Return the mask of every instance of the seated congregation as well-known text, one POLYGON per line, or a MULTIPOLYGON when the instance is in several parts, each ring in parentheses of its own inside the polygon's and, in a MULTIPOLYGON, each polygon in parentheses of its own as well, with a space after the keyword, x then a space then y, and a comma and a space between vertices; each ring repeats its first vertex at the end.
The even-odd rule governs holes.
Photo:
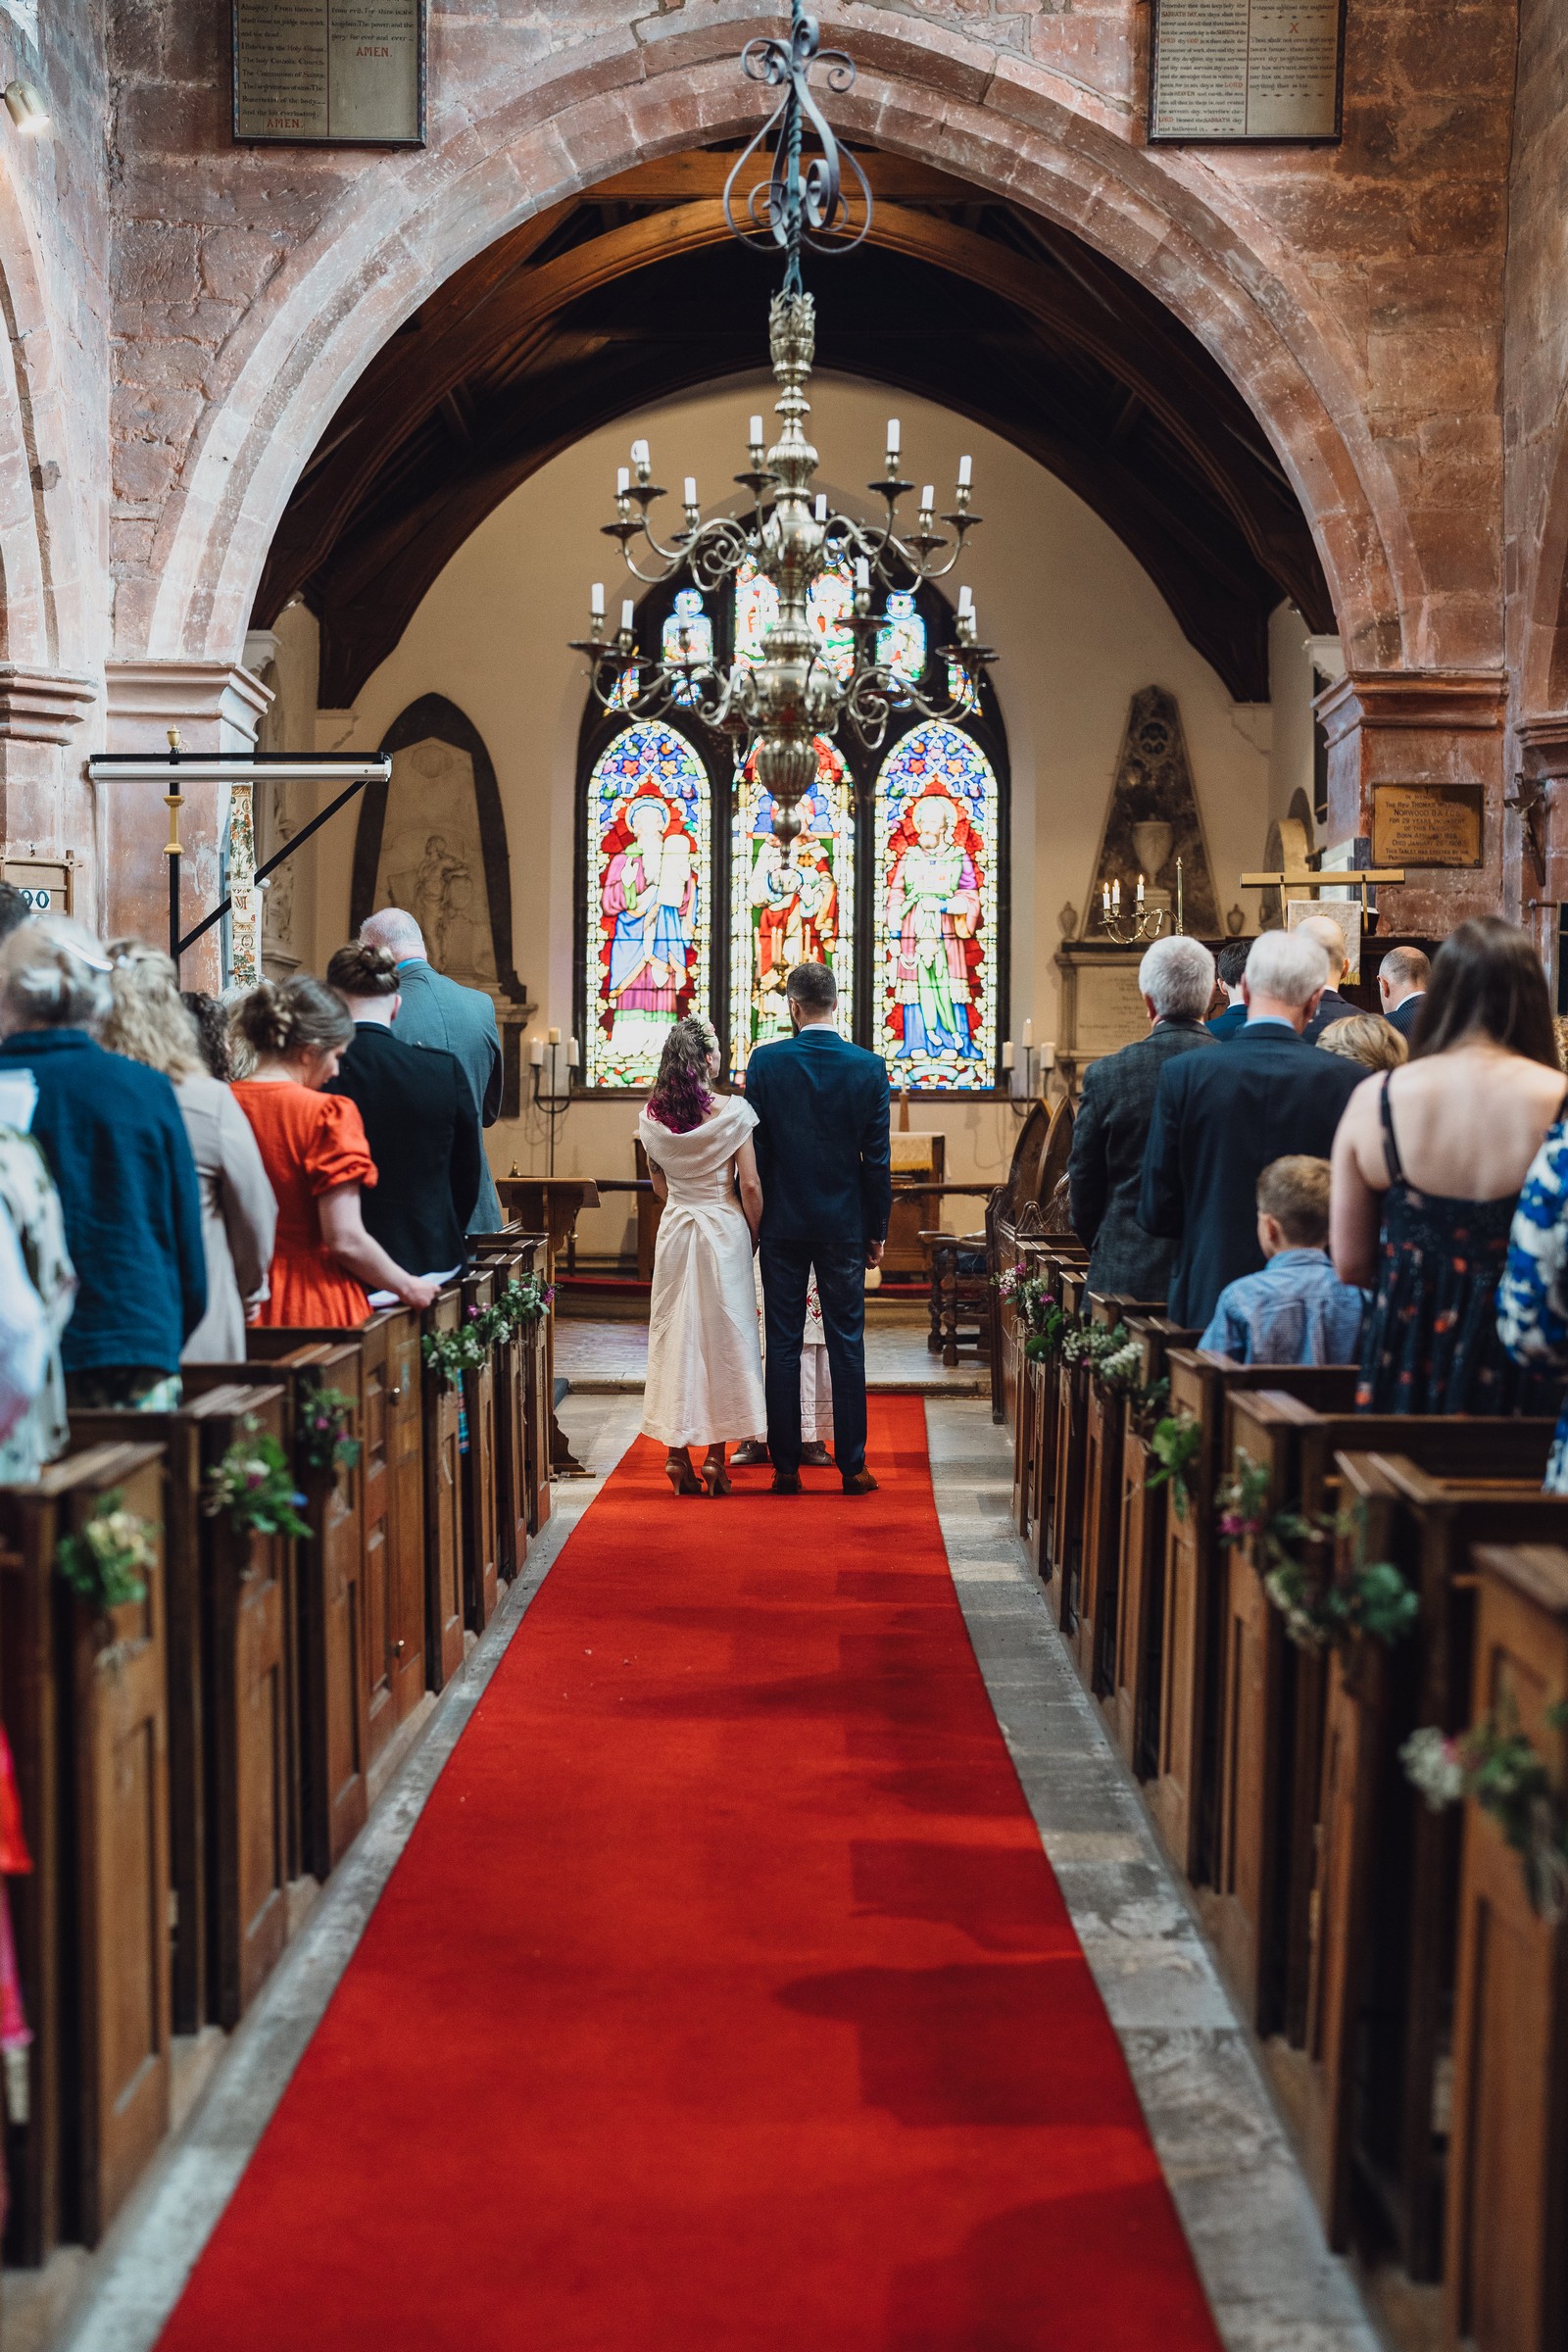
POLYGON ((1074 1661, 1194 1897, 1233 1994, 1258 2041, 1334 2249, 1356 2252, 1396 2341, 1413 2283, 1440 2295, 1449 2342, 1468 2335, 1462 2313, 1490 2313, 1483 2341, 1543 2343, 1560 2256, 1562 2159, 1552 2059, 1568 2027, 1559 1929, 1568 1901, 1568 1832, 1552 1789, 1566 1726, 1549 1698, 1568 1673, 1568 1469, 1560 1412, 1568 1354, 1567 1084, 1545 980, 1526 935, 1498 918, 1463 922, 1432 956, 1396 949, 1379 973, 1382 1016, 1335 1000, 1346 945, 1326 913, 1219 952, 1179 936, 1155 941, 1138 971, 1149 1035, 1092 1063, 1070 1124, 1069 1234, 1008 1234, 1001 1269, 1000 1394, 1014 1434, 1014 1513, 1074 1661))
POLYGON ((413 919, 389 908, 330 959, 327 977, 265 983, 229 1006, 181 994, 171 958, 133 939, 107 943, 0 890, 0 2029, 9 2109, 7 2260, 34 2267, 58 2244, 98 2242, 191 2093, 182 2076, 207 2030, 238 2023, 518 1570, 550 1505, 547 1241, 503 1222, 481 1137, 501 1105, 501 1055, 490 1000, 436 973, 413 919))

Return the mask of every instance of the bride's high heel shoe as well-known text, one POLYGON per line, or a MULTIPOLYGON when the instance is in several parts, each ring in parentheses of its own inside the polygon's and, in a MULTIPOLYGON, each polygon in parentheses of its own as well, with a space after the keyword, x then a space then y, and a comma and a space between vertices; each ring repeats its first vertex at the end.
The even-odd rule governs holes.
POLYGON ((722 1448, 715 1453, 710 1453, 703 1464, 701 1478, 710 1499, 731 1494, 732 1486, 726 1467, 722 1448))
POLYGON ((664 1466, 666 1474, 676 1494, 695 1494, 702 1492, 702 1484, 693 1468, 688 1454, 683 1448, 680 1452, 670 1451, 664 1466))

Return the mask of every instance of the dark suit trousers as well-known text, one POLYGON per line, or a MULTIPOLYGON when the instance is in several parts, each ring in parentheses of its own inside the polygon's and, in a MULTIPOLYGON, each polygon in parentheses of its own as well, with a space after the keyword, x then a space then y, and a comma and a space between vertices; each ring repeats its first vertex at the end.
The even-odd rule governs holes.
POLYGON ((763 1240, 760 1244, 766 1334, 765 1384, 768 1450, 777 1471, 798 1471, 801 1460, 801 1367, 809 1273, 814 1265, 833 1393, 834 1454, 840 1473, 850 1477, 864 1468, 867 1421, 864 1349, 864 1248, 857 1244, 763 1240))

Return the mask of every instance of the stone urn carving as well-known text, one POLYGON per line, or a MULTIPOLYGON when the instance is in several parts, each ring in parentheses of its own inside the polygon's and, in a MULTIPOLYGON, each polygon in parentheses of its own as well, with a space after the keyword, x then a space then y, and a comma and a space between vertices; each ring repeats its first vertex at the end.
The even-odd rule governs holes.
POLYGON ((1170 823, 1156 820, 1147 820, 1132 827, 1132 836, 1141 869, 1149 884, 1154 883, 1170 855, 1174 837, 1174 828, 1170 823))

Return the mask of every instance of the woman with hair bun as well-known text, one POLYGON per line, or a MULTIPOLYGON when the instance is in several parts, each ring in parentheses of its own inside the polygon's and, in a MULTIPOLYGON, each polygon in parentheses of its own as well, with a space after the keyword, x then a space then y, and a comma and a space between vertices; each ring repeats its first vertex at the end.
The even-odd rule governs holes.
POLYGON ((357 1328, 369 1317, 368 1290, 386 1291, 413 1307, 429 1305, 439 1286, 406 1272, 365 1230, 361 1190, 378 1177, 357 1106, 345 1098, 325 1093, 355 1029, 341 997, 310 975, 299 974, 281 983, 264 982, 238 1004, 234 1024, 256 1057, 252 1075, 234 1083, 233 1094, 251 1124, 279 1208, 270 1294, 257 1319, 265 1325, 325 1329, 357 1328))

